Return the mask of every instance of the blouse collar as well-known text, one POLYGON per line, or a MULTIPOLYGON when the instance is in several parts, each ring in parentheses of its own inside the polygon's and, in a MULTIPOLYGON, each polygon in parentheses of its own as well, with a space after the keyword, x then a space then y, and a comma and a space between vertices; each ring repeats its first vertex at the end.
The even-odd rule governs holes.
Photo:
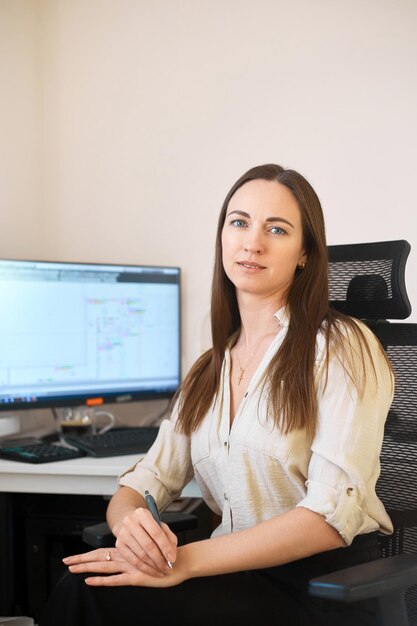
POLYGON ((277 319, 279 321, 280 325, 284 327, 289 327, 290 317, 288 306, 284 305, 286 306, 281 307, 274 315, 277 319))

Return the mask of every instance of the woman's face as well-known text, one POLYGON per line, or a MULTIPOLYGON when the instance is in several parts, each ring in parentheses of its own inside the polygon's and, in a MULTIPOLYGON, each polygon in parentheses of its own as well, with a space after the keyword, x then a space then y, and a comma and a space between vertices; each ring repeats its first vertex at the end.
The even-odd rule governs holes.
POLYGON ((304 263, 306 259, 303 247, 303 236, 300 210, 294 197, 287 187, 277 182, 258 179, 246 183, 235 192, 229 203, 222 232, 223 267, 228 277, 236 288, 238 297, 244 294, 253 294, 276 301, 277 306, 285 305, 285 296, 294 278, 297 265, 304 263))

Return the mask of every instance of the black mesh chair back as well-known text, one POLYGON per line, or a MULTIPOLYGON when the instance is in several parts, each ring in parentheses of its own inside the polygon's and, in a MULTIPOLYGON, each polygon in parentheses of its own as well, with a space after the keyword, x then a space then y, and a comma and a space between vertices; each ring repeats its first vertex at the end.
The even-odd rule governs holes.
POLYGON ((328 246, 329 258, 329 298, 331 306, 340 311, 363 320, 369 320, 373 324, 379 320, 398 319, 405 319, 411 314, 411 307, 407 294, 405 284, 405 266, 410 250, 409 242, 402 240, 396 241, 328 246))
MULTIPOLYGON (((377 485, 377 493, 384 504, 394 524, 395 532, 393 536, 380 538, 384 557, 404 553, 417 553, 417 378, 417 324, 395 323, 396 324, 377 325, 373 330, 383 345, 393 366, 396 379, 394 399, 386 423, 381 459, 381 475, 377 485)), ((406 602, 410 625, 417 626, 417 586, 413 586, 406 592, 406 602)))
MULTIPOLYGON (((365 321, 381 342, 392 364, 396 378, 394 399, 387 419, 381 458, 381 473, 377 486, 377 493, 384 504, 394 524, 395 532, 390 536, 379 536, 384 557, 405 553, 417 553, 417 324, 388 322, 387 319, 403 319, 411 313, 411 307, 406 293, 404 277, 405 265, 410 249, 407 241, 395 241, 339 246, 329 246, 329 266, 330 300, 331 306, 365 321)), ((407 590, 406 603, 410 626, 417 626, 417 585, 407 590)))

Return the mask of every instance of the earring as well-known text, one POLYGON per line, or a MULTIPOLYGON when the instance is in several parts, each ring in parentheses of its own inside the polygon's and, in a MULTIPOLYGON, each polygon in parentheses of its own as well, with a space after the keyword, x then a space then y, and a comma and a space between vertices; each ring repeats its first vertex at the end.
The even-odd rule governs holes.
POLYGON ((298 268, 301 270, 303 270, 305 268, 306 262, 302 261, 304 262, 300 262, 302 263, 298 264, 298 268))

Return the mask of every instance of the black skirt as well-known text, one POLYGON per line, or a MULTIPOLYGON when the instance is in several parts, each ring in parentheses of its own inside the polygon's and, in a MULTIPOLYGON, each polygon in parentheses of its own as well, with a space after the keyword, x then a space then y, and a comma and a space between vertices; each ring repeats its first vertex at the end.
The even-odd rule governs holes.
POLYGON ((191 579, 175 587, 160 589, 141 587, 90 587, 83 582, 86 576, 67 573, 56 586, 44 610, 40 626, 156 626, 224 626, 371 626, 376 625, 376 618, 370 605, 366 602, 350 604, 327 601, 309 596, 307 591, 308 581, 312 578, 380 557, 376 532, 356 537, 351 546, 319 554, 278 567, 216 576, 191 579))

